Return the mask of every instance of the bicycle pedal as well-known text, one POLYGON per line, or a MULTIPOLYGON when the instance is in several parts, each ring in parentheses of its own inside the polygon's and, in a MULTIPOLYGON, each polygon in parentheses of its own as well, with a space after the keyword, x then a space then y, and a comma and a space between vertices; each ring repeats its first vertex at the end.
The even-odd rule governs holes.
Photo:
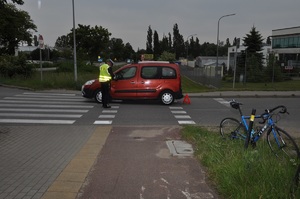
POLYGON ((251 142, 251 144, 252 148, 256 148, 256 142, 251 142))

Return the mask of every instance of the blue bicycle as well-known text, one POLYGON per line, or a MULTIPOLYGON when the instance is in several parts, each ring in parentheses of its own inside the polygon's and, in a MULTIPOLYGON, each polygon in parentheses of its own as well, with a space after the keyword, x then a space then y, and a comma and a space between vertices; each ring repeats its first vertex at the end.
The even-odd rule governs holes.
MULTIPOLYGON (((278 157, 283 157, 294 164, 299 164, 300 156, 299 149, 294 139, 284 130, 278 127, 275 123, 279 121, 279 114, 288 114, 286 106, 281 105, 271 109, 266 109, 264 113, 260 115, 253 115, 254 119, 261 119, 260 125, 264 124, 264 126, 260 127, 256 130, 250 128, 249 143, 254 147, 265 131, 267 132, 266 139, 269 146, 272 152, 278 157)), ((230 104, 232 108, 239 110, 240 116, 240 121, 234 118, 229 117, 222 120, 220 124, 220 132, 221 136, 225 139, 233 140, 237 139, 245 141, 247 138, 249 127, 248 122, 251 116, 243 115, 241 108, 242 103, 232 100, 230 104)))

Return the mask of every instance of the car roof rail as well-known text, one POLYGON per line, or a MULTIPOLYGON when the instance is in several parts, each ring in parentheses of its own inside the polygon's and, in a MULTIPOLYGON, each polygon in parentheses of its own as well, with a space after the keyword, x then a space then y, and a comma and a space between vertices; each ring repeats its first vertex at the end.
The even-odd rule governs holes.
POLYGON ((137 63, 171 63, 173 62, 167 61, 156 61, 148 60, 146 61, 140 61, 137 63))

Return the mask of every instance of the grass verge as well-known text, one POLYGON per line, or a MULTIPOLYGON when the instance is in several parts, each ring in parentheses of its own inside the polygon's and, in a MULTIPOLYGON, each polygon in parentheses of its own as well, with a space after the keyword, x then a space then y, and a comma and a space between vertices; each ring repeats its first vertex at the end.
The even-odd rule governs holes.
POLYGON ((194 145, 195 152, 195 156, 203 166, 207 168, 210 181, 211 181, 216 188, 222 198, 234 198, 232 199, 246 198, 300 198, 300 192, 299 188, 294 195, 290 194, 290 186, 291 188, 293 178, 298 166, 292 165, 288 162, 280 161, 271 152, 266 141, 261 140, 255 149, 250 148, 246 150, 244 148, 243 142, 239 141, 227 141, 223 140, 217 130, 208 130, 208 129, 196 126, 184 126, 182 133, 182 137, 194 145))
MULTIPOLYGON (((98 78, 98 73, 96 66, 93 72, 87 72, 79 71, 77 76, 77 80, 75 83, 74 73, 72 72, 45 71, 42 74, 36 70, 30 78, 25 78, 17 76, 13 78, 7 78, 1 77, 0 84, 12 85, 17 86, 30 88, 36 90, 55 89, 59 89, 80 90, 81 86, 87 81, 93 79, 98 78)), ((239 91, 245 90, 254 91, 294 91, 300 89, 300 80, 293 80, 281 82, 267 83, 246 83, 248 84, 239 83, 235 84, 235 89, 232 88, 232 83, 228 82, 222 82, 222 87, 218 89, 210 88, 204 85, 195 82, 184 76, 182 76, 182 89, 184 93, 197 93, 215 91, 228 91, 232 90, 239 91)))

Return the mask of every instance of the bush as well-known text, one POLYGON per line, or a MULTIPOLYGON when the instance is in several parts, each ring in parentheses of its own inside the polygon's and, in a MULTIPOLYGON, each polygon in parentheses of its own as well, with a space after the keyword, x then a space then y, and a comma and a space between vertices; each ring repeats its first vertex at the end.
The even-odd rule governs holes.
POLYGON ((17 56, 14 56, 4 55, 0 56, 0 75, 3 77, 7 77, 11 78, 15 76, 20 76, 26 78, 30 77, 31 76, 33 72, 32 67, 33 69, 32 65, 27 65, 26 62, 26 56, 22 54, 16 57, 17 56))

